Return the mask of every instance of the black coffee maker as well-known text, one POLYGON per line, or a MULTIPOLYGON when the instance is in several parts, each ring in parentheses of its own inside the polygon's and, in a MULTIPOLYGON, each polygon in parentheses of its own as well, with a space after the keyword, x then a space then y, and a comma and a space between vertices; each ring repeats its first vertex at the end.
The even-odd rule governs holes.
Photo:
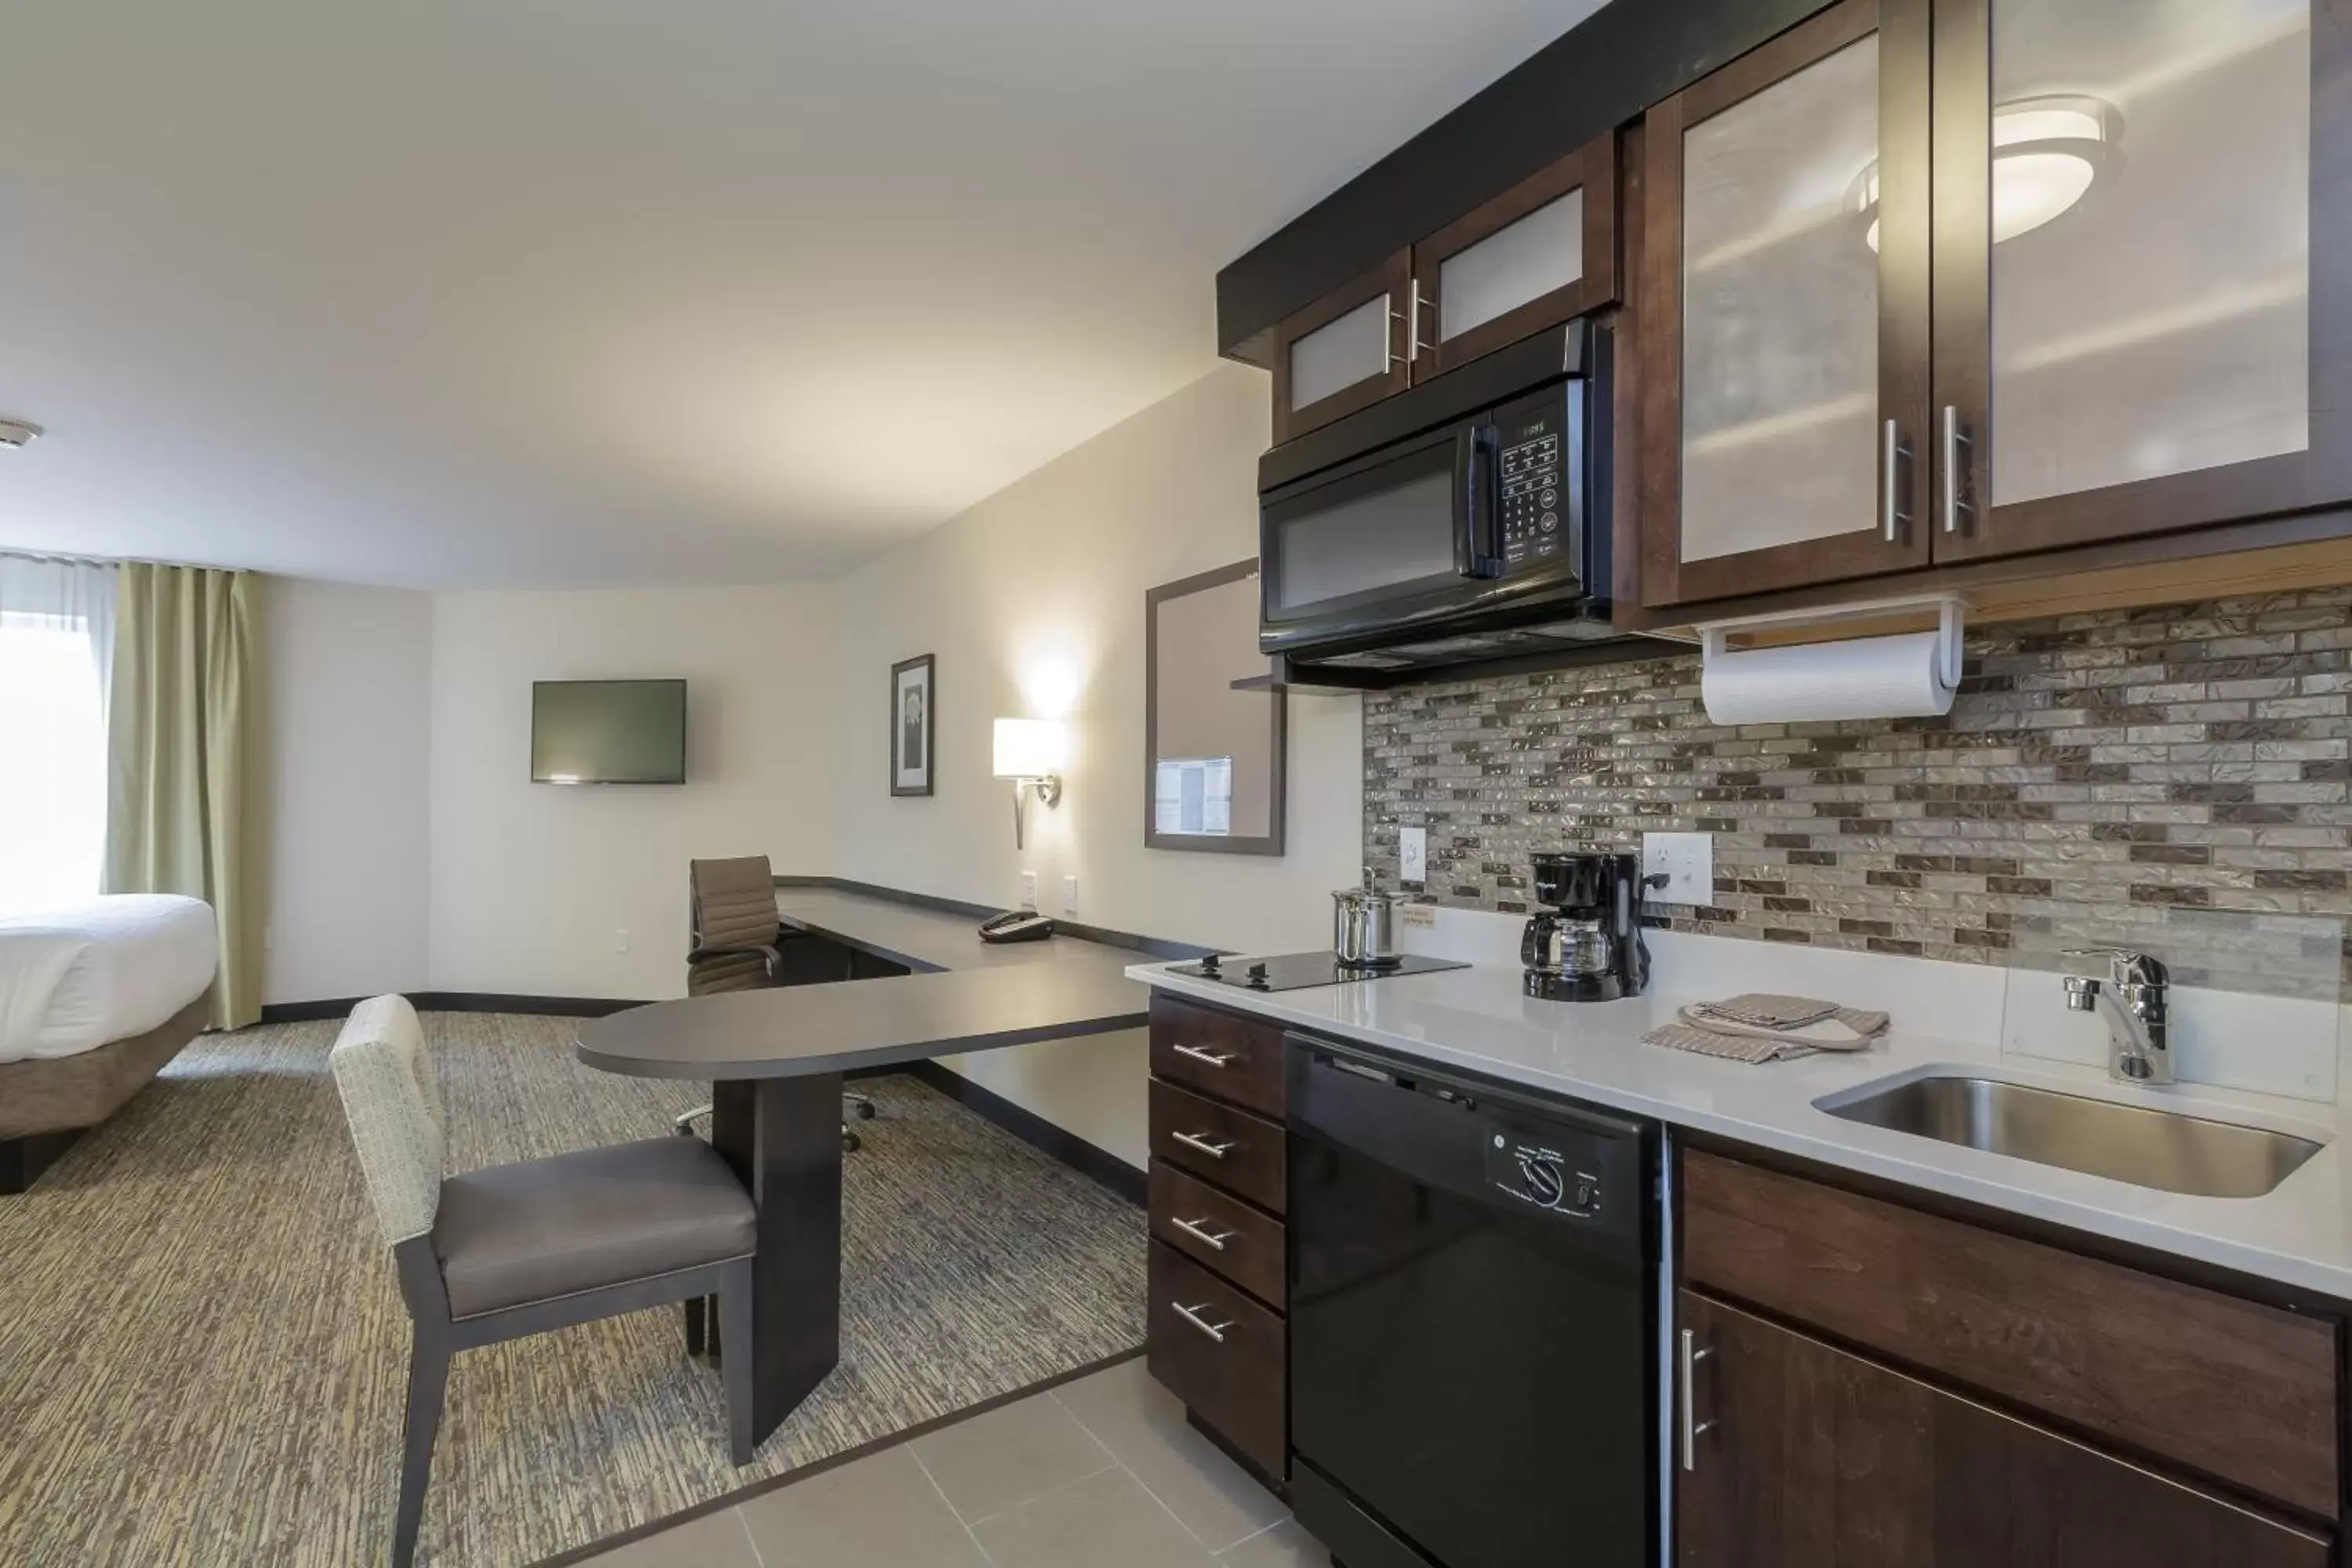
POLYGON ((1646 988, 1651 963, 1638 924, 1643 885, 1638 855, 1626 852, 1566 852, 1535 856, 1532 862, 1535 900, 1549 908, 1528 920, 1521 942, 1527 995, 1558 1001, 1608 1001, 1638 994, 1646 988))

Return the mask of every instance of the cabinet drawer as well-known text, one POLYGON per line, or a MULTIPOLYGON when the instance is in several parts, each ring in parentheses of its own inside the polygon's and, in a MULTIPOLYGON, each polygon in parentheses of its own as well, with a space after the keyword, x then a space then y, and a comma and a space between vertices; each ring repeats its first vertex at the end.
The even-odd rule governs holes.
POLYGON ((2318 1515, 2336 1514, 2337 1322, 2263 1306, 2044 1245, 1712 1155, 1691 1152, 1684 1160, 1684 1262, 1688 1281, 1822 1329, 1836 1337, 2318 1515))
POLYGON ((1285 1305, 1286 1240, 1284 1224, 1169 1164, 1154 1162, 1150 1172, 1149 1213, 1152 1236, 1278 1310, 1285 1305))
POLYGON ((1283 1032, 1280 1026, 1155 994, 1150 1008, 1150 1047, 1151 1071, 1160 1078, 1217 1099, 1226 1100, 1279 1121, 1285 1115, 1286 1084, 1283 1064, 1283 1032))
POLYGON ((1283 1319, 1156 1240, 1150 1247, 1148 1363, 1150 1373, 1198 1417, 1272 1478, 1286 1476, 1286 1349, 1283 1319))
POLYGON ((1285 1133, 1282 1126, 1155 1079, 1150 1086, 1150 1149, 1153 1159, 1172 1163, 1279 1215, 1284 1211, 1286 1197, 1285 1133))

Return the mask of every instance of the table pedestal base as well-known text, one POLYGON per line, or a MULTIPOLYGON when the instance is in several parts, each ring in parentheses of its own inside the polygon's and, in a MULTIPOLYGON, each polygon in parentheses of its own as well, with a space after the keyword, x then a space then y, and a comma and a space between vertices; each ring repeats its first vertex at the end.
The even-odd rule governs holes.
MULTIPOLYGON (((840 1074, 719 1081, 713 1087, 712 1144, 743 1180, 758 1211, 753 1298, 754 1441, 764 1441, 837 1363, 839 1354, 842 1166, 840 1074)), ((722 1353, 742 1353, 730 1341, 722 1353)))

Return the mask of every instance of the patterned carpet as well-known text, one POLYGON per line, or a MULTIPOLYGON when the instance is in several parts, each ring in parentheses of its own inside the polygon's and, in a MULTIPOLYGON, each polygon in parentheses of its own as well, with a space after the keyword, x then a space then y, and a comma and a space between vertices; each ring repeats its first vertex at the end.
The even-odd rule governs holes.
MULTIPOLYGON (((84 1139, 28 1195, 0 1199, 0 1563, 347 1564, 382 1561, 390 1539, 409 1331, 388 1255, 376 1237, 325 1061, 337 1024, 269 1026, 199 1040, 106 1128, 84 1139)), ((911 1079, 861 1083, 881 1110, 845 1169, 843 1364, 740 1472, 728 1463, 718 1373, 685 1356, 675 1311, 647 1312, 459 1355, 453 1370, 419 1553, 420 1563, 516 1565, 576 1546, 1139 1344, 1144 1330, 1145 1223, 1141 1212, 911 1079)), ((584 1068, 572 1059, 570 1020, 443 1013, 425 1016, 449 1112, 452 1168, 467 1168, 666 1131, 672 1114, 708 1097, 698 1085, 633 1080, 584 1068)))

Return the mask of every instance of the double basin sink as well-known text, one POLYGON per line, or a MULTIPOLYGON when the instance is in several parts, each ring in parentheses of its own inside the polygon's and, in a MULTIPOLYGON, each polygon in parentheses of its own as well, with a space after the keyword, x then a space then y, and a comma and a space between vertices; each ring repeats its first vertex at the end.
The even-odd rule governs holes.
POLYGON ((2273 1131, 2131 1105, 1980 1077, 1941 1073, 1849 1092, 1817 1103, 1825 1112, 1841 1119, 2172 1193, 2210 1197, 2247 1198, 2266 1194, 2324 1147, 2317 1141, 2273 1131))

